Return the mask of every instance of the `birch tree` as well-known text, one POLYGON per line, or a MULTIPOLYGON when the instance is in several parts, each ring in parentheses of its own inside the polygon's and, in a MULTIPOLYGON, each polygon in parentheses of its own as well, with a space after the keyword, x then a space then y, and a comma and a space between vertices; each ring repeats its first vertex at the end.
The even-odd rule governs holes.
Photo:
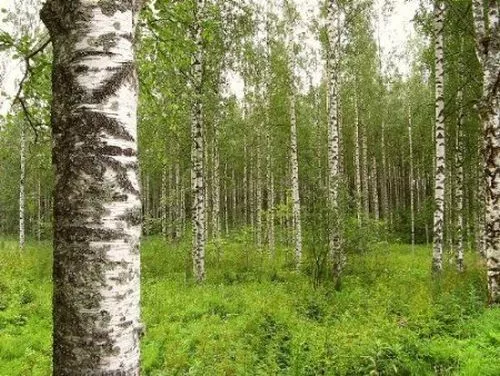
POLYGON ((432 267, 433 271, 437 272, 441 271, 443 267, 442 262, 444 230, 444 214, 446 170, 445 163, 445 143, 444 94, 444 16, 445 8, 442 1, 436 0, 434 4, 435 61, 435 90, 436 104, 435 141, 436 152, 435 159, 435 187, 434 198, 435 202, 434 223, 433 258, 432 267))
POLYGON ((19 190, 19 247, 22 251, 25 246, 25 204, 26 200, 25 195, 26 168, 26 133, 24 124, 22 124, 20 128, 21 129, 20 140, 20 167, 19 190))
POLYGON ((464 259, 463 228, 463 203, 464 199, 463 190, 464 175, 463 166, 464 161, 462 149, 463 139, 463 130, 465 123, 465 116, 463 108, 463 91, 459 90, 457 94, 457 105, 459 106, 459 110, 456 134, 455 151, 456 184, 455 192, 456 210, 457 217, 456 222, 456 255, 457 271, 462 272, 464 268, 464 264, 463 259, 464 259))
POLYGON ((301 212, 301 207, 299 185, 299 171, 298 154, 297 131, 296 104, 296 96, 295 56, 292 25, 293 19, 292 9, 288 1, 284 1, 287 13, 289 24, 287 28, 288 37, 287 50, 288 68, 290 73, 289 94, 290 128, 290 155, 291 177, 292 204, 293 224, 295 248, 295 254, 296 264, 299 269, 302 258, 302 235, 301 212))
POLYGON ((479 106, 479 111, 485 135, 485 148, 484 152, 485 164, 486 192, 486 215, 484 229, 484 241, 487 260, 489 301, 492 305, 500 303, 500 88, 500 4, 496 1, 490 1, 472 0, 473 11, 476 36, 476 53, 483 71, 483 90, 479 106))
POLYGON ((340 244, 339 219, 339 182, 340 178, 339 163, 339 135, 338 112, 338 80, 339 58, 338 60, 339 36, 338 24, 339 10, 336 0, 328 0, 328 18, 327 22, 328 38, 328 120, 328 166, 329 170, 328 191, 329 209, 332 220, 330 224, 329 237, 329 251, 333 261, 333 274, 337 285, 339 287, 343 264, 343 256, 340 244))
POLYGON ((195 14, 193 28, 193 41, 195 45, 195 51, 192 57, 192 85, 194 93, 192 108, 191 131, 192 148, 191 151, 192 173, 191 182, 193 206, 192 205, 193 239, 192 251, 193 263, 193 271, 197 282, 202 282, 205 278, 205 220, 204 155, 203 118, 202 92, 203 78, 203 55, 202 20, 204 4, 204 0, 196 0, 195 7, 195 14))
POLYGON ((54 330, 53 345, 53 375, 139 375, 139 339, 141 331, 139 302, 140 294, 140 273, 139 240, 141 228, 141 205, 138 172, 136 129, 137 95, 138 91, 134 52, 135 32, 140 3, 135 1, 119 1, 99 2, 87 0, 69 3, 62 0, 47 0, 40 15, 50 32, 53 48, 53 95, 52 110, 53 156, 56 178, 54 205, 55 220, 54 224, 53 307, 54 330))

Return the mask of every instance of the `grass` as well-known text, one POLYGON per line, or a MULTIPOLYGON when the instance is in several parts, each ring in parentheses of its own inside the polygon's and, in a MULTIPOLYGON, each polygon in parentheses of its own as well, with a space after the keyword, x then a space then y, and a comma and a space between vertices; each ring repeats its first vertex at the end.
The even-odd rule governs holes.
MULTIPOLYGON (((201 287, 190 282, 189 244, 169 245, 157 238, 146 239, 143 245, 142 310, 147 332, 142 342, 142 367, 144 375, 488 375, 500 375, 500 309, 486 309, 485 272, 476 255, 466 254, 467 271, 459 276, 449 263, 439 280, 430 276, 430 249, 418 246, 414 252, 406 245, 381 245, 362 255, 350 255, 342 292, 334 291, 329 285, 313 288, 310 277, 295 272, 290 268, 291 252, 281 248, 274 262, 245 244, 242 238, 235 236, 231 241, 224 241, 218 253, 213 245, 208 248, 208 281, 201 287)), ((25 253, 19 254, 14 241, 0 240, 0 375, 49 375, 51 371, 51 249, 48 243, 29 243, 25 253)))

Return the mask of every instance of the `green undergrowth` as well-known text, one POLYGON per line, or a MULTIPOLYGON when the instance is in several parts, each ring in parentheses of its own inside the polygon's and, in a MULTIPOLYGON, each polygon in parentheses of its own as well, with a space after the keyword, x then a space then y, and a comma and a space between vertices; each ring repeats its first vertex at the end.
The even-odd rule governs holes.
MULTIPOLYGON (((149 238, 143 243, 142 310, 147 332, 142 342, 142 375, 482 375, 500 375, 500 309, 487 309, 484 304, 486 298, 484 269, 476 255, 466 254, 467 271, 459 276, 448 262, 442 276, 434 279, 430 274, 430 248, 379 244, 369 252, 350 256, 341 291, 336 291, 327 284, 314 288, 309 276, 293 271, 290 251, 278 248, 275 260, 247 245, 241 237, 235 235, 229 240, 208 246, 207 281, 202 287, 192 283, 188 243, 168 244, 157 238, 149 238)), ((32 243, 20 254, 14 241, 0 240, 0 375, 49 375, 51 364, 51 249, 49 243, 32 243)))

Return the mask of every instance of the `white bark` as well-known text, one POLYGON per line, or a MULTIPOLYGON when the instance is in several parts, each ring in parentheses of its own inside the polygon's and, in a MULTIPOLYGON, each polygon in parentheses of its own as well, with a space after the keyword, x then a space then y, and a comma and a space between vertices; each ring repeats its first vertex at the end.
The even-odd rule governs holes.
POLYGON ((213 237, 217 242, 220 237, 221 232, 220 211, 220 167, 219 144, 219 126, 217 118, 214 123, 213 157, 212 185, 212 233, 213 237))
POLYGON ((445 195, 446 168, 445 163, 445 133, 444 110, 444 42, 443 27, 444 29, 444 15, 445 9, 442 1, 436 0, 434 7, 435 54, 436 80, 435 84, 436 106, 436 123, 435 127, 436 159, 435 191, 434 196, 435 202, 434 225, 433 257, 432 268, 435 272, 441 271, 443 267, 442 261, 443 249, 443 238, 445 195))
MULTIPOLYGON (((288 47, 288 52, 290 75, 290 94, 289 98, 290 110, 290 152, 292 196, 292 206, 293 222, 295 246, 295 259, 297 267, 299 269, 302 261, 302 239, 301 216, 301 209, 299 185, 299 169, 298 156, 297 133, 296 108, 295 85, 295 67, 293 45, 292 40, 289 40, 288 47)), ((289 31, 289 35, 291 35, 291 31, 289 31)))
POLYGON ((473 0, 473 8, 476 37, 476 51, 483 70, 483 93, 480 103, 480 113, 485 134, 485 161, 486 195, 485 209, 486 213, 484 232, 484 241, 487 260, 489 300, 490 304, 500 304, 500 298, 500 88, 500 3, 493 1, 487 1, 473 0), (489 17, 484 17, 486 8, 489 17))
POLYGON ((382 165, 381 184, 382 216, 386 221, 389 214, 389 202, 387 184, 387 162, 386 158, 385 137, 385 123, 383 120, 381 127, 381 151, 382 165))
POLYGON ((355 157, 355 183, 356 195, 355 199, 356 205, 356 213, 359 226, 362 222, 362 212, 361 199, 362 195, 361 168, 360 140, 359 110, 357 98, 357 94, 355 94, 355 157))
POLYGON ((25 190, 26 168, 26 141, 25 128, 22 123, 21 127, 20 144, 20 168, 19 191, 19 247, 22 251, 25 246, 25 190))
POLYGON ((137 76, 135 71, 134 36, 139 4, 133 1, 99 3, 89 0, 69 3, 62 0, 47 0, 40 15, 50 31, 54 51, 52 120, 53 150, 56 180, 55 195, 53 294, 54 339, 53 344, 53 375, 139 375, 139 338, 143 328, 140 322, 140 271, 139 240, 141 229, 141 207, 137 152, 137 76))
POLYGON ((373 206, 373 210, 374 218, 378 221, 380 218, 379 206, 378 185, 378 173, 377 164, 375 156, 372 157, 371 181, 372 202, 373 206))
POLYGON ((459 107, 459 111, 456 135, 456 149, 455 153, 456 175, 456 188, 455 192, 456 208, 457 219, 456 220, 456 237, 457 245, 456 249, 457 269, 461 273, 464 268, 463 222, 463 183, 464 179, 462 145, 463 135, 463 130, 465 123, 465 115, 463 109, 463 93, 460 89, 457 96, 457 103, 459 107))
POLYGON ((411 239, 412 249, 414 249, 415 243, 415 207, 414 203, 415 191, 414 165, 413 156, 413 137, 412 130, 413 126, 412 121, 411 110, 410 108, 408 116, 408 125, 409 147, 409 155, 410 161, 409 159, 410 169, 409 179, 410 191, 410 209, 411 231, 411 239))
POLYGON ((205 278, 205 213, 205 192, 204 153, 202 89, 203 79, 203 60, 202 15, 204 7, 204 0, 196 0, 196 11, 193 29, 193 39, 196 49, 193 55, 192 64, 192 78, 194 91, 194 95, 192 109, 192 124, 191 128, 192 148, 191 156, 192 166, 192 196, 193 204, 192 208, 193 222, 193 242, 192 246, 193 268, 194 275, 198 283, 202 282, 205 278))
POLYGON ((330 256, 333 261, 333 274, 337 287, 340 286, 341 277, 344 261, 344 256, 340 244, 339 191, 340 175, 339 164, 340 138, 339 134, 338 113, 338 80, 339 58, 338 54, 340 29, 338 29, 339 9, 335 0, 329 0, 328 5, 328 17, 327 24, 329 48, 328 55, 328 137, 329 196, 328 194, 330 217, 331 215, 329 238, 329 248, 330 256))
POLYGON ((167 188, 167 175, 166 166, 164 166, 162 170, 161 189, 160 205, 161 221, 161 225, 162 235, 164 239, 168 239, 167 216, 167 193, 168 195, 167 188))

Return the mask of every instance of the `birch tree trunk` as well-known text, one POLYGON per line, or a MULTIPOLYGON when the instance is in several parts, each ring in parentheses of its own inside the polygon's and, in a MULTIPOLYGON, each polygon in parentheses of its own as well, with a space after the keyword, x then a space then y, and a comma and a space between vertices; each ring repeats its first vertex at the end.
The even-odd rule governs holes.
POLYGON ((484 241, 487 260, 488 278, 489 304, 500 304, 500 88, 500 3, 493 1, 472 0, 476 37, 476 51, 483 70, 483 93, 480 103, 480 113, 485 134, 485 160, 486 198, 485 208, 486 214, 484 230, 484 241), (488 18, 485 14, 486 9, 488 13, 488 18))
POLYGON ((301 217, 301 208, 299 186, 299 171, 298 156, 297 133, 296 108, 295 85, 295 66, 293 46, 293 42, 291 39, 291 30, 289 30, 290 39, 288 45, 288 54, 290 74, 290 95, 289 99, 290 107, 290 152, 291 174, 292 196, 292 206, 293 222, 295 246, 295 259, 297 267, 299 269, 302 261, 302 240, 301 217))
POLYGON ((375 156, 373 156, 372 159, 372 167, 371 172, 372 180, 371 178, 372 184, 371 183, 372 194, 372 198, 373 208, 374 218, 378 221, 380 218, 379 204, 378 185, 378 175, 377 164, 375 156))
POLYGON ((191 131, 192 145, 191 157, 192 169, 192 202, 193 240, 192 247, 193 267, 194 275, 198 283, 204 282, 205 276, 205 203, 204 152, 202 91, 203 79, 203 51, 202 28, 202 14, 204 6, 204 0, 196 0, 195 18, 193 28, 193 39, 196 47, 192 61, 192 79, 194 94, 192 109, 191 131))
POLYGON ((440 272, 443 267, 442 262, 443 248, 445 189, 446 170, 445 163, 445 132, 444 109, 444 37, 443 33, 444 23, 444 14, 445 10, 444 5, 441 0, 436 0, 434 6, 435 55, 435 64, 436 72, 435 85, 436 107, 435 144, 436 148, 435 165, 435 188, 434 197, 435 201, 434 224, 433 256, 432 267, 434 272, 440 272))
MULTIPOLYGON (((261 149, 261 126, 257 126, 257 130, 256 161, 256 179, 255 183, 256 197, 256 241, 258 250, 262 250, 262 205, 263 201, 262 196, 262 182, 261 149)), ((234 169, 233 172, 234 175, 234 169)))
POLYGON ((328 56, 328 147, 329 186, 328 188, 329 209, 331 217, 329 236, 329 249, 330 255, 333 261, 333 276, 337 287, 340 287, 344 258, 340 244, 340 230, 339 205, 338 201, 339 195, 339 182, 340 178, 339 163, 339 147, 338 100, 338 74, 337 70, 339 65, 338 57, 339 37, 338 23, 339 11, 335 0, 329 0, 328 5, 328 18, 327 22, 329 47, 328 56))
POLYGON ((387 160, 386 156, 385 135, 385 123, 383 120, 381 127, 381 154, 382 164, 381 185, 382 217, 387 221, 389 210, 389 204, 387 184, 387 160))
POLYGON ((362 129, 361 145, 362 153, 361 166, 362 180, 363 180, 361 188, 362 188, 362 201, 364 216, 366 219, 370 219, 369 194, 369 185, 368 162, 368 156, 367 133, 368 130, 366 125, 362 121, 361 125, 362 129))
POLYGON ((38 201, 37 208, 37 240, 41 242, 42 230, 42 197, 41 182, 41 178, 39 175, 38 182, 37 197, 38 201))
POLYGON ((220 166, 219 143, 219 126, 218 121, 216 118, 213 125, 214 129, 213 152, 212 192, 212 233, 213 237, 217 242, 220 238, 221 231, 220 212, 220 166))
POLYGON ((182 235, 182 219, 183 215, 181 202, 183 194, 183 189, 181 180, 180 175, 180 167, 178 161, 174 167, 174 188, 175 196, 172 201, 173 205, 171 210, 173 214, 173 219, 172 223, 173 229, 173 239, 177 241, 182 235))
POLYGON ((167 175, 166 166, 163 166, 162 170, 161 191, 160 205, 161 219, 161 225, 162 235, 165 240, 169 239, 168 238, 167 217, 167 193, 168 195, 167 188, 168 183, 167 180, 167 175))
POLYGON ((21 129, 20 142, 20 168, 19 191, 19 247, 22 251, 25 246, 25 189, 26 167, 26 140, 25 127, 23 123, 20 128, 21 129))
POLYGON ((140 4, 135 1, 100 2, 85 0, 70 3, 62 0, 47 0, 40 15, 50 32, 53 47, 52 104, 53 158, 56 177, 54 208, 53 322, 53 375, 139 375, 139 338, 143 328, 140 322, 140 270, 139 241, 141 229, 141 207, 137 152, 137 79, 134 54, 135 30, 140 4))
POLYGON ((414 203, 415 191, 414 165, 413 154, 413 137, 412 130, 413 126, 412 123, 411 110, 409 110, 408 119, 408 124, 409 146, 409 153, 410 161, 409 159, 410 169, 409 181, 410 187, 410 206, 411 228, 411 238, 412 250, 414 250, 415 242, 415 207, 414 203))
POLYGON ((362 213, 361 198, 362 194, 361 187, 361 167, 360 144, 359 121, 359 110, 357 98, 357 94, 355 94, 355 157, 355 183, 356 195, 355 199, 356 205, 356 211, 358 223, 361 227, 362 221, 362 213))
POLYGON ((457 271, 462 272, 464 267, 463 258, 464 260, 463 230, 463 183, 464 179, 462 146, 463 130, 465 123, 465 117, 463 109, 463 93, 460 89, 457 96, 457 103, 459 107, 459 111, 456 135, 456 151, 455 155, 456 173, 456 187, 455 191, 456 207, 456 213, 457 217, 456 222, 456 240, 457 244, 456 251, 457 271))

